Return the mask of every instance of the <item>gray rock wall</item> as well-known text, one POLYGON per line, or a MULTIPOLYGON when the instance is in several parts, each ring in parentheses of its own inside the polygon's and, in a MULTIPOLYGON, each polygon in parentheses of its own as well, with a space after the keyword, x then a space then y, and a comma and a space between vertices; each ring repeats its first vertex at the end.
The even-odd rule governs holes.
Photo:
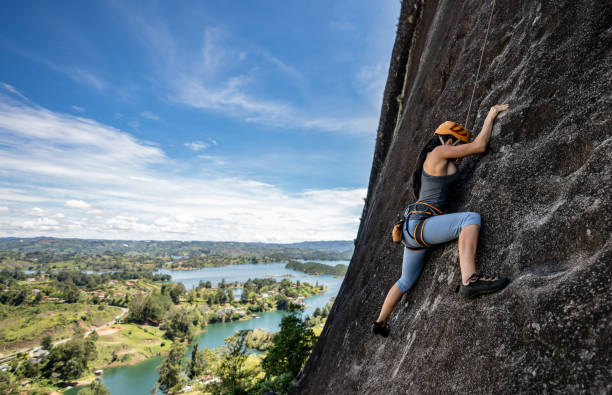
POLYGON ((440 123, 448 119, 464 123, 484 40, 492 1, 424 1, 404 0, 386 88, 368 193, 353 259, 324 331, 304 369, 294 382, 291 392, 309 394, 348 393, 612 393, 612 300, 611 293, 612 237, 612 3, 599 0, 571 1, 497 0, 467 129, 476 134, 491 104, 509 103, 511 109, 497 118, 488 152, 461 161, 462 176, 449 211, 478 211, 484 220, 477 259, 480 271, 510 276, 513 282, 502 292, 467 302, 453 291, 460 281, 456 241, 433 250, 418 282, 397 306, 391 318, 392 334, 388 339, 372 336, 369 331, 388 290, 400 276, 402 249, 391 242, 390 232, 395 215, 414 199, 409 181, 420 149, 440 123))

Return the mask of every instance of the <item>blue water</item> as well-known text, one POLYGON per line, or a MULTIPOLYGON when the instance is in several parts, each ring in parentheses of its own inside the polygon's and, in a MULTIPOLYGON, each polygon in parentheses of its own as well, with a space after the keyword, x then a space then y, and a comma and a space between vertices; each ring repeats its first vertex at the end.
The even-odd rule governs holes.
MULTIPOLYGON (((187 289, 197 286, 200 281, 210 281, 215 286, 223 279, 228 282, 238 281, 243 282, 249 279, 271 277, 280 281, 285 278, 295 281, 324 284, 327 288, 326 293, 306 299, 306 308, 303 315, 311 315, 317 307, 324 307, 332 297, 337 295, 343 280, 332 276, 314 276, 286 269, 284 263, 235 265, 185 271, 159 270, 158 273, 172 275, 172 281, 183 283, 187 289)), ((128 366, 105 369, 103 380, 112 395, 149 395, 158 377, 158 367, 162 362, 162 357, 155 357, 133 366, 128 366)), ((238 321, 212 324, 206 327, 205 331, 193 340, 199 344, 199 348, 214 348, 224 345, 224 339, 243 329, 261 329, 272 332, 279 330, 281 319, 288 313, 281 311, 274 311, 265 313, 259 313, 260 318, 243 321, 238 321)), ((349 261, 333 261, 333 265, 340 263, 348 265, 349 261)), ((65 392, 69 394, 76 394, 77 388, 65 392)), ((240 292, 237 288, 235 293, 240 292)))

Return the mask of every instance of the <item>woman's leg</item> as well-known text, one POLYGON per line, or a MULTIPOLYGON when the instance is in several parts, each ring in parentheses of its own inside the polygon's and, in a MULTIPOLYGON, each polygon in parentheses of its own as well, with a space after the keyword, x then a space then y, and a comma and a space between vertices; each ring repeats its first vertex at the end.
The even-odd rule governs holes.
POLYGON ((431 217, 427 219, 423 228, 423 239, 429 244, 439 244, 459 238, 459 246, 460 266, 462 278, 462 283, 466 285, 470 276, 476 272, 475 259, 481 221, 479 214, 472 212, 466 212, 462 213, 454 213, 431 217))
POLYGON ((402 274, 399 280, 390 289, 386 297, 380 312, 377 322, 386 322, 389 316, 404 293, 410 289, 421 273, 426 250, 416 250, 414 251, 404 247, 404 252, 402 266, 402 274))
POLYGON ((461 230, 458 241, 459 247, 460 267, 463 285, 468 285, 468 280, 472 274, 476 273, 476 269, 475 258, 479 235, 480 225, 472 224, 466 226, 461 230))
POLYGON ((386 322, 388 318, 395 306, 403 296, 404 292, 401 290, 394 284, 388 292, 380 312, 377 322, 386 322))

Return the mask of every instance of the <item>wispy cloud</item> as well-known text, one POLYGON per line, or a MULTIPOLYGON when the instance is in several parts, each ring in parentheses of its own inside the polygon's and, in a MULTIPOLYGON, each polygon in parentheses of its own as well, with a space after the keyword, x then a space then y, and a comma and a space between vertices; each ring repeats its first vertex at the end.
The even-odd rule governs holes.
POLYGON ((60 68, 61 71, 77 82, 91 87, 99 91, 107 90, 108 84, 103 79, 95 75, 92 72, 76 67, 74 68, 60 68))
POLYGON ((146 145, 125 132, 89 119, 56 112, 0 94, 0 139, 12 142, 10 147, 0 146, 0 166, 6 174, 0 182, 0 200, 12 208, 0 209, 1 233, 5 236, 31 236, 44 234, 62 237, 118 238, 137 239, 231 240, 279 242, 328 239, 351 239, 354 235, 366 190, 362 188, 313 190, 290 193, 270 184, 217 172, 179 166, 159 148, 146 145))
POLYGON ((149 111, 144 111, 139 114, 142 116, 142 117, 150 120, 159 121, 160 119, 160 117, 156 114, 149 111))
POLYGON ((352 114, 345 116, 323 116, 320 112, 297 106, 284 98, 269 97, 255 89, 254 72, 261 65, 276 69, 279 75, 287 77, 296 87, 307 85, 307 80, 298 70, 267 50, 252 44, 244 44, 245 38, 235 39, 227 29, 215 26, 208 26, 203 29, 198 56, 194 57, 192 48, 184 49, 178 44, 170 29, 160 20, 152 16, 137 15, 129 11, 122 3, 113 3, 148 49, 161 78, 166 84, 170 92, 170 99, 190 107, 222 113, 234 118, 275 128, 296 128, 345 133, 374 133, 377 125, 377 110, 366 116, 356 116, 352 114), (247 58, 255 58, 251 67, 245 65, 238 67, 247 58))
POLYGON ((74 105, 72 105, 71 108, 75 111, 81 113, 85 111, 86 110, 82 107, 74 105))
POLYGON ((70 200, 65 202, 65 207, 72 208, 82 209, 86 210, 91 209, 92 205, 82 200, 70 200))
POLYGON ((210 144, 200 141, 193 141, 195 142, 190 142, 183 144, 187 147, 192 150, 197 152, 205 149, 209 147, 211 145, 210 144))

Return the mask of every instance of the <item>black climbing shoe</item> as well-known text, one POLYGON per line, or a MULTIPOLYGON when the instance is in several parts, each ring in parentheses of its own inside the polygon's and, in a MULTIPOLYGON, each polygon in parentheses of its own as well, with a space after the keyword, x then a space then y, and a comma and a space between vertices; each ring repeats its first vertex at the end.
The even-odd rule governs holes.
POLYGON ((376 335, 380 335, 384 337, 388 337, 390 332, 390 328, 388 324, 386 323, 374 322, 371 327, 372 333, 376 335))
POLYGON ((465 298, 473 298, 482 295, 496 292, 502 289, 508 285, 510 281, 508 278, 484 275, 484 274, 475 273, 468 279, 468 285, 461 285, 459 291, 465 298))

